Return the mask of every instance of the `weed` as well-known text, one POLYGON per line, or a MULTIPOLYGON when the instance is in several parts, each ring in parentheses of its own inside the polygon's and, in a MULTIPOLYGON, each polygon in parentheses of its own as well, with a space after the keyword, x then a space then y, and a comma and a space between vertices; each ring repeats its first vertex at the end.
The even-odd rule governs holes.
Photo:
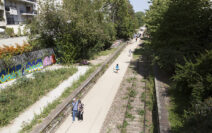
POLYGON ((126 118, 130 118, 130 120, 133 116, 131 113, 127 112, 126 112, 125 116, 126 118))
POLYGON ((34 120, 29 124, 24 126, 22 130, 21 129, 20 133, 30 132, 30 131, 35 124, 36 126, 36 124, 41 122, 43 118, 47 117, 50 112, 54 109, 55 109, 56 106, 61 103, 62 99, 63 100, 71 94, 76 88, 80 86, 82 82, 83 82, 89 77, 91 73, 93 73, 97 66, 94 66, 88 70, 85 75, 81 76, 78 81, 74 82, 72 86, 72 87, 67 88, 65 92, 59 97, 61 98, 59 98, 52 103, 47 106, 41 114, 34 118, 34 120))
POLYGON ((129 110, 131 110, 133 108, 130 103, 129 105, 128 103, 127 108, 129 110))
POLYGON ((130 98, 131 97, 135 97, 137 93, 136 92, 134 89, 131 89, 129 93, 130 98))
POLYGON ((129 96, 127 96, 123 97, 124 100, 129 98, 127 97, 129 96))
POLYGON ((122 128, 126 128, 128 125, 128 123, 125 119, 122 126, 122 128))
POLYGON ((0 97, 3 97, 3 101, 0 101, 0 117, 0 126, 4 126, 8 124, 11 120, 15 118, 25 109, 34 103, 40 98, 47 93, 59 85, 61 81, 65 80, 66 79, 70 76, 74 74, 77 70, 76 68, 65 68, 57 70, 54 71, 38 72, 34 74, 34 78, 26 78, 24 77, 16 81, 18 82, 11 86, 10 86, 0 92, 0 97), (7 102, 5 105, 5 101, 7 102))
POLYGON ((138 110, 138 114, 141 116, 143 116, 145 112, 143 109, 139 109, 141 110, 138 110))
POLYGON ((145 100, 145 98, 146 96, 144 92, 140 95, 142 96, 140 97, 142 102, 146 101, 145 100))

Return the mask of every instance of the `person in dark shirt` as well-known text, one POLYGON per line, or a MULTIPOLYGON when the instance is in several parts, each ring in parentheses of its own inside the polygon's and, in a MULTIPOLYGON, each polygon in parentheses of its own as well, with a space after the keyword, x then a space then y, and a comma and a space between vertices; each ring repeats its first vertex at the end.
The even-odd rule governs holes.
POLYGON ((80 99, 78 102, 78 120, 83 120, 84 107, 84 103, 83 105, 80 99))

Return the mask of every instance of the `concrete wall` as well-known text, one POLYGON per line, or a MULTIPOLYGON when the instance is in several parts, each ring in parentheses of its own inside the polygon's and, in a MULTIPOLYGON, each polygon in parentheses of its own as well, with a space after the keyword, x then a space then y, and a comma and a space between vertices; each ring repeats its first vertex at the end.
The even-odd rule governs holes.
MULTIPOLYGON (((14 33, 17 34, 18 34, 18 30, 20 27, 21 33, 23 36, 24 32, 25 25, 8 25, 5 27, 9 28, 13 28, 14 29, 14 33)), ((28 31, 30 30, 26 31, 26 32, 30 32, 28 31)))
POLYGON ((53 64, 56 63, 55 55, 53 49, 48 48, 50 49, 45 49, 37 51, 26 53, 25 53, 21 55, 15 56, 8 60, 0 60, 0 84, 17 78, 19 77, 35 71, 38 71, 44 68, 45 67, 53 64))

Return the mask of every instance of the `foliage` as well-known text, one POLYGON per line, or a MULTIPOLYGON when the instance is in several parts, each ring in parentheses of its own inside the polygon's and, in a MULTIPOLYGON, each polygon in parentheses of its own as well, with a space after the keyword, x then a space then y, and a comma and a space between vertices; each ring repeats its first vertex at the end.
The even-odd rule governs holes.
POLYGON ((21 30, 19 26, 17 36, 21 36, 21 30))
POLYGON ((3 47, 0 47, 0 59, 3 59, 7 57, 11 57, 19 54, 23 54, 24 52, 28 52, 32 50, 32 46, 24 41, 22 45, 20 46, 17 42, 15 45, 17 46, 13 47, 15 46, 11 46, 3 45, 3 47))
POLYGON ((206 132, 211 132, 211 127, 206 123, 211 121, 211 108, 205 116, 200 116, 197 112, 195 107, 200 104, 200 108, 205 109, 204 102, 212 96, 211 83, 212 85, 212 69, 208 66, 212 66, 212 29, 212 9, 209 0, 151 0, 152 4, 146 13, 145 22, 147 28, 146 35, 148 38, 145 42, 152 50, 154 54, 154 62, 158 64, 162 68, 173 76, 173 80, 172 89, 170 89, 170 93, 172 100, 172 105, 170 113, 170 117, 173 132, 201 132, 202 128, 206 129, 206 132))
POLYGON ((134 18, 134 12, 128 0, 123 0, 124 6, 119 6, 119 2, 107 0, 78 0, 80 1, 72 0, 64 0, 63 6, 55 6, 54 2, 48 0, 45 2, 40 4, 40 12, 41 12, 29 26, 31 33, 30 37, 32 42, 29 42, 37 47, 50 47, 54 48, 56 53, 62 62, 67 63, 72 63, 91 57, 95 54, 110 47, 112 43, 116 38, 116 36, 125 38, 126 39, 132 35, 137 24, 134 18), (116 15, 111 11, 117 10, 116 15), (126 12, 128 15, 122 13, 122 11, 126 12), (124 27, 120 25, 125 25, 124 27), (113 20, 117 20, 114 22, 113 20), (33 37, 38 36, 35 38, 33 37))
POLYGON ((41 122, 43 118, 47 117, 50 112, 59 104, 66 98, 77 88, 94 72, 96 70, 97 66, 92 66, 85 74, 85 75, 80 76, 79 80, 75 81, 71 87, 67 88, 59 98, 52 103, 48 105, 40 115, 36 116, 30 124, 24 126, 22 130, 21 129, 20 133, 25 133, 23 132, 29 133, 32 128, 32 127, 36 125, 36 124, 41 122))
POLYGON ((141 12, 136 12, 135 15, 138 20, 138 26, 140 27, 144 25, 144 17, 145 13, 140 11, 141 12))
POLYGON ((198 57, 205 49, 210 50, 212 47, 211 39, 212 41, 212 31, 210 30, 212 25, 211 20, 212 12, 210 7, 209 0, 186 0, 188 1, 180 0, 170 0, 158 1, 154 0, 152 5, 146 15, 147 28, 150 40, 152 47, 155 51, 156 61, 159 65, 161 67, 173 73, 175 70, 177 64, 185 64, 184 57, 185 57, 193 61, 197 55, 198 57))
POLYGON ((137 27, 137 22, 135 17, 133 8, 128 0, 114 0, 113 5, 113 10, 114 16, 113 21, 114 21, 117 33, 117 37, 120 38, 128 39, 128 38, 132 37, 132 36, 135 31, 134 31, 138 26, 137 27))
POLYGON ((194 105, 199 102, 212 96, 212 68, 208 66, 212 66, 212 51, 208 51, 200 57, 196 59, 195 63, 186 60, 185 66, 179 65, 176 71, 176 74, 173 78, 176 84, 176 87, 180 93, 183 93, 194 105))
POLYGON ((7 87, 7 88, 0 91, 0 126, 4 126, 10 123, 10 121, 16 117, 25 109, 34 103, 40 98, 51 90, 58 86, 59 83, 69 77, 69 76, 73 74, 78 70, 75 68, 64 68, 57 70, 53 71, 39 72, 34 74, 34 78, 28 78, 24 77, 20 79, 18 79, 16 83, 14 85, 7 87))
POLYGON ((15 36, 14 31, 14 29, 12 28, 8 28, 8 26, 5 30, 5 32, 8 36, 13 37, 15 36))

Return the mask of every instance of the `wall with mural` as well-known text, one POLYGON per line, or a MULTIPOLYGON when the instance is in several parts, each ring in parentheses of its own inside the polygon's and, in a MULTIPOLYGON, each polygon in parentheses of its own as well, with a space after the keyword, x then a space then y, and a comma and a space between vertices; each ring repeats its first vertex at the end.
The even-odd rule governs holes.
POLYGON ((9 68, 2 68, 3 61, 0 61, 1 65, 0 76, 0 84, 8 81, 13 80, 24 75, 31 73, 35 71, 39 71, 43 69, 45 67, 56 63, 56 60, 54 52, 52 49, 47 49, 49 50, 41 50, 36 52, 36 51, 29 53, 25 55, 22 55, 17 58, 18 57, 14 57, 13 62, 14 60, 14 64, 18 64, 13 67, 9 68), (26 61, 28 62, 23 63, 23 60, 28 60, 30 61, 26 61), (34 59, 36 58, 36 57, 36 55, 41 58, 34 59), (32 59, 34 60, 30 60, 30 59, 34 58, 32 59))

